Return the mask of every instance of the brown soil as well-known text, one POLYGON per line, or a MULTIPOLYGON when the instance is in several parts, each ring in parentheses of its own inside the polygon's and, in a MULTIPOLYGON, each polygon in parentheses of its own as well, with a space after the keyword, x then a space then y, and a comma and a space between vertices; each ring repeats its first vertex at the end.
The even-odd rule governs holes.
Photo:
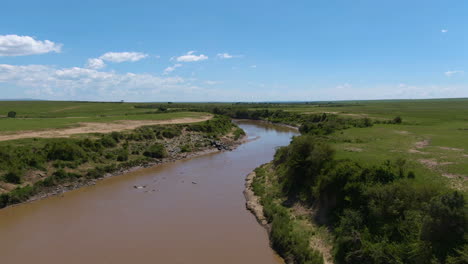
POLYGON ((415 147, 416 149, 420 149, 425 147, 429 145, 430 143, 430 141, 426 139, 427 140, 420 141, 415 143, 415 147))
POLYGON ((464 149, 457 148, 447 147, 439 147, 439 148, 444 150, 459 151, 464 151, 464 149))
POLYGON ((362 152, 363 150, 363 149, 355 147, 349 147, 344 149, 347 151, 352 152, 362 152))
POLYGON ((79 123, 80 126, 71 128, 39 131, 19 131, 14 134, 4 135, 0 135, 0 141, 12 140, 26 138, 51 138, 68 137, 76 134, 99 133, 109 133, 111 132, 135 129, 142 126, 150 125, 176 124, 202 122, 211 119, 213 115, 208 115, 198 118, 184 118, 165 120, 125 120, 108 123, 79 123))
POLYGON ((403 131, 397 130, 394 132, 401 135, 407 135, 411 133, 407 131, 403 131))

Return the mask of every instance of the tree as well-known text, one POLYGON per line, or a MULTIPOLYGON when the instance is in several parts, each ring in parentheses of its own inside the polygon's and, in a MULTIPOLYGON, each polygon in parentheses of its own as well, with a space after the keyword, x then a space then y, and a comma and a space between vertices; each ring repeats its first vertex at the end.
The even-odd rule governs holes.
POLYGON ((400 116, 396 116, 393 120, 393 123, 396 124, 401 124, 402 122, 402 118, 400 116))
POLYGON ((7 113, 9 114, 7 116, 10 118, 15 118, 16 116, 16 112, 15 111, 11 111, 7 113))

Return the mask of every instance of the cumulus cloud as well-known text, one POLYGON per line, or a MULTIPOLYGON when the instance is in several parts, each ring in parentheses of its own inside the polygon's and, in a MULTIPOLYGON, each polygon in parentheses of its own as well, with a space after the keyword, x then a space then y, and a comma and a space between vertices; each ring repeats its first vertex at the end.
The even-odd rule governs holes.
POLYGON ((176 58, 176 61, 181 62, 194 62, 206 60, 208 59, 208 56, 202 54, 198 55, 193 54, 196 52, 192 51, 189 51, 187 54, 180 56, 176 58))
POLYGON ((99 57, 99 59, 106 61, 119 63, 128 61, 133 62, 138 61, 147 57, 148 55, 143 53, 137 52, 108 52, 99 57))
POLYGON ((244 55, 234 55, 227 53, 218 53, 217 56, 219 59, 226 59, 239 58, 243 56, 244 55))
POLYGON ((28 89, 26 95, 47 99, 56 99, 95 100, 98 98, 105 98, 105 100, 117 99, 124 96, 126 101, 134 98, 137 100, 150 100, 149 98, 157 98, 158 94, 164 94, 167 99, 169 95, 190 97, 191 94, 196 93, 196 95, 204 94, 203 89, 180 77, 163 77, 150 74, 145 74, 106 72, 93 69, 76 67, 66 68, 56 68, 51 66, 41 65, 27 65, 21 66, 4 64, 0 64, 0 84, 12 85, 28 89))
POLYGON ((168 74, 172 72, 176 69, 183 66, 181 65, 183 64, 175 64, 175 65, 167 67, 164 71, 163 74, 167 75, 168 74))
POLYGON ((460 70, 459 70, 456 70, 452 71, 447 71, 444 73, 447 77, 451 77, 455 75, 462 74, 465 72, 460 70))
POLYGON ((449 31, 447 29, 443 29, 442 28, 441 33, 447 33, 449 31))
POLYGON ((86 65, 87 68, 94 69, 101 69, 105 67, 106 66, 103 60, 98 58, 90 58, 92 59, 88 59, 88 61, 86 65))
POLYGON ((42 40, 37 40, 32 37, 28 36, 8 35, 0 35, 0 56, 20 56, 40 54, 48 53, 53 52, 59 53, 61 50, 62 44, 58 44, 48 40, 40 41, 42 40))
POLYGON ((110 62, 118 63, 125 62, 135 62, 145 58, 149 55, 144 53, 138 52, 108 52, 104 54, 97 58, 92 58, 88 59, 86 66, 87 68, 92 69, 101 69, 105 67, 106 67, 105 61, 110 62))

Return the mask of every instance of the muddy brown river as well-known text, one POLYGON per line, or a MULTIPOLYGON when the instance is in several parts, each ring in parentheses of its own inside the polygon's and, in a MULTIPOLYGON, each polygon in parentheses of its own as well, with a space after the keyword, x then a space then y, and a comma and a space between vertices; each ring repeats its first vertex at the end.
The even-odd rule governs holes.
POLYGON ((246 210, 243 193, 245 176, 258 166, 271 160, 276 147, 288 144, 295 131, 285 127, 243 121, 239 124, 247 133, 251 141, 240 146, 235 151, 210 154, 144 169, 100 181, 96 185, 69 192, 63 195, 0 210, 0 263, 10 264, 23 263, 67 263, 71 264, 94 263, 104 264, 137 263, 184 263, 193 264, 244 263, 267 264, 283 262, 269 246, 267 233, 256 221, 253 215, 246 210), (147 185, 145 189, 134 189, 134 185, 147 185))

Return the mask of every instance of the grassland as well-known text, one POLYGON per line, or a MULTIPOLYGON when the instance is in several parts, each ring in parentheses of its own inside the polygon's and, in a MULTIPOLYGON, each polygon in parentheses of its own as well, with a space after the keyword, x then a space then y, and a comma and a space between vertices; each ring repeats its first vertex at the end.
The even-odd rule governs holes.
POLYGON ((39 101, 19 102, 9 101, 0 103, 0 124, 0 134, 10 134, 22 131, 60 129, 79 126, 83 123, 105 123, 126 120, 165 120, 183 118, 200 118, 208 112, 216 112, 224 108, 232 111, 249 110, 257 110, 282 111, 306 115, 329 113, 348 118, 369 118, 375 121, 390 120, 397 116, 401 116, 403 120, 402 124, 396 125, 376 122, 372 127, 347 129, 334 133, 332 143, 337 152, 337 158, 348 158, 367 165, 382 164, 384 160, 400 158, 407 160, 406 166, 421 176, 420 181, 431 181, 435 184, 448 184, 459 190, 467 191, 468 162, 468 99, 435 99, 433 100, 393 100, 371 101, 320 102, 310 103, 198 103, 107 103, 85 102, 59 102, 39 101), (16 111, 17 118, 6 118, 8 111, 16 111))
POLYGON ((32 131, 76 127, 83 123, 105 123, 126 120, 164 120, 184 118, 198 118, 207 114, 196 112, 184 112, 168 108, 163 111, 156 109, 150 109, 135 108, 139 104, 133 103, 106 103, 84 102, 60 102, 38 101, 8 101, 4 102, 0 102, 0 134, 7 134, 16 133, 19 131, 32 131), (7 113, 11 111, 17 112, 16 118, 7 118, 7 113))
MULTIPOLYGON (((403 121, 400 125, 375 123, 372 127, 360 128, 352 128, 340 131, 333 135, 332 143, 337 152, 337 157, 354 160, 366 165, 377 165, 386 160, 393 160, 400 158, 407 160, 406 166, 420 175, 419 181, 430 181, 436 184, 448 184, 455 189, 468 191, 468 99, 434 99, 432 100, 397 100, 375 101, 354 101, 322 103, 273 105, 265 109, 272 111, 280 109, 289 112, 303 114, 310 114, 329 113, 348 118, 362 118, 366 117, 377 121, 390 120, 397 116, 402 117, 403 121)), ((260 109, 256 107, 250 107, 251 110, 260 109)))

